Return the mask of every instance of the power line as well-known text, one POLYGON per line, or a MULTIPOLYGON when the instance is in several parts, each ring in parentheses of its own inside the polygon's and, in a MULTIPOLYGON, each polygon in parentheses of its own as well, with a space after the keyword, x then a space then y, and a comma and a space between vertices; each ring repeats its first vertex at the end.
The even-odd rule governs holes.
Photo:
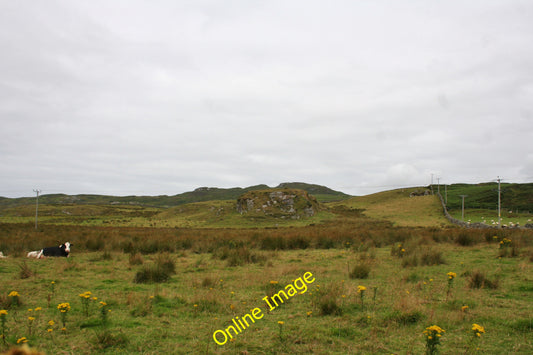
POLYGON ((41 190, 37 189, 32 190, 36 193, 36 209, 35 226, 36 231, 38 228, 38 201, 39 195, 41 192, 41 190))

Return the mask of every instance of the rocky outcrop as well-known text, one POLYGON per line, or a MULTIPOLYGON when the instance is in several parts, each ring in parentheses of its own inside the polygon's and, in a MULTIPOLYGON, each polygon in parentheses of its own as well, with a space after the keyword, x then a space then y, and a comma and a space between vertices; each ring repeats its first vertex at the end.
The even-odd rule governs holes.
POLYGON ((314 196, 308 194, 306 191, 297 189, 267 189, 265 190, 249 191, 238 198, 236 208, 241 215, 245 215, 257 217, 262 216, 269 216, 277 218, 287 218, 296 219, 312 217, 319 211, 319 204, 314 196))

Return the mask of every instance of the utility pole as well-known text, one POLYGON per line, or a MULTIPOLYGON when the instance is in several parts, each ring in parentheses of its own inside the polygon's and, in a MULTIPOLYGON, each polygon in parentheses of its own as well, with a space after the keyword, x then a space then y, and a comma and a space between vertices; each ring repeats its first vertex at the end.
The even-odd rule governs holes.
POLYGON ((447 186, 445 183, 444 188, 445 186, 445 205, 447 205, 447 186))
POLYGON ((36 193, 36 209, 35 226, 36 231, 38 227, 38 201, 39 195, 41 192, 41 190, 37 189, 32 190, 36 193))
POLYGON ((464 223, 464 201, 465 197, 469 196, 467 195, 459 195, 462 199, 462 220, 464 223))
POLYGON ((437 178, 438 188, 438 194, 440 194, 440 177, 437 178))
POLYGON ((501 191, 500 184, 501 180, 499 176, 498 177, 497 181, 498 183, 498 227, 501 228, 501 191))
POLYGON ((433 196, 433 177, 434 175, 435 174, 431 173, 431 186, 430 184, 431 189, 431 193, 433 196))

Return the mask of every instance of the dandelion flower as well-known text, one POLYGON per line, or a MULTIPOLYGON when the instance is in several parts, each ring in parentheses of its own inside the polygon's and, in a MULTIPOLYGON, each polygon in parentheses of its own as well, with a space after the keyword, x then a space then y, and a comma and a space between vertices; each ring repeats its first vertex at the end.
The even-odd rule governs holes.
POLYGON ((28 341, 26 337, 22 337, 17 340, 17 344, 23 343, 27 343, 28 341))
POLYGON ((278 321, 279 326, 280 325, 283 325, 285 323, 282 321, 278 321))

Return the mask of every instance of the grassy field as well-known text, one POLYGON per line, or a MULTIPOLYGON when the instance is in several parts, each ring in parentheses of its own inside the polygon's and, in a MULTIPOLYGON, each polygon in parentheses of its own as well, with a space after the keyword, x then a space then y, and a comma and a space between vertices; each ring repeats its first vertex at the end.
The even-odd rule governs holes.
POLYGON ((10 246, 14 256, 0 260, 0 309, 7 310, 4 332, 8 346, 25 336, 30 345, 47 353, 174 354, 198 353, 211 354, 239 353, 268 354, 318 353, 324 354, 422 354, 425 348, 424 329, 435 324, 446 330, 441 339, 441 354, 461 354, 476 348, 487 354, 530 354, 533 350, 533 304, 532 235, 527 231, 485 231, 425 228, 394 228, 376 224, 367 229, 363 217, 353 229, 346 220, 344 230, 335 224, 270 230, 187 230, 179 232, 152 228, 138 229, 55 226, 41 232, 32 231, 31 225, 2 225, 2 246, 10 246), (78 230, 71 257, 30 260, 19 253, 17 244, 31 245, 54 235, 67 235, 78 230), (259 307, 263 316, 222 346, 213 341, 213 332, 229 328, 236 316, 241 317, 259 307), (271 311, 263 299, 294 283, 308 271, 314 279, 304 294, 299 293, 271 311), (144 271, 164 266, 175 269, 166 282, 136 283, 144 271), (168 245, 149 253, 138 253, 146 239, 155 239, 159 233, 168 245), (70 303, 64 331, 58 304, 70 303), (477 338, 471 331, 473 323, 483 326, 486 332, 477 338), (86 314, 81 295, 87 291, 92 292, 86 314), (509 249, 499 249, 503 237, 512 240, 509 249), (123 243, 128 240, 135 242, 129 253, 123 243), (9 294, 13 291, 19 292, 18 305, 9 294), (457 275, 451 282, 447 276, 450 271, 457 275), (366 286, 362 298, 357 286, 366 286), (99 238, 103 243, 93 245, 91 240, 99 238))
POLYGON ((342 205, 357 209, 364 209, 364 214, 372 218, 381 219, 392 222, 395 226, 422 227, 440 226, 439 227, 449 226, 450 224, 443 215, 441 203, 435 195, 409 197, 410 193, 421 189, 417 188, 393 190, 359 197, 354 197, 347 200, 336 203, 336 205, 342 205))
MULTIPOLYGON (((198 202, 167 208, 132 205, 95 205, 57 204, 40 206, 39 228, 35 230, 33 206, 14 206, 2 209, 0 219, 0 249, 8 258, 0 259, 0 312, 1 327, 0 352, 26 339, 29 345, 48 354, 64 353, 155 354, 423 354, 427 339, 423 332, 428 326, 437 325, 445 330, 440 339, 440 354, 466 354, 480 352, 491 354, 533 354, 533 231, 520 229, 482 230, 456 228, 447 223, 436 196, 408 197, 412 189, 400 189, 326 204, 316 216, 299 220, 239 215, 232 200, 198 202), (69 240, 73 244, 71 258, 26 259, 26 252, 69 240), (473 324, 481 325, 485 332, 477 336, 472 330, 473 324), (61 314, 57 305, 69 303, 69 311, 61 314), (255 323, 244 326, 242 319, 255 319, 255 323)), ((476 213, 488 219, 491 211, 467 211, 469 218, 476 213)))
MULTIPOLYGON (((465 216, 464 220, 472 223, 476 222, 483 223, 496 226, 498 222, 498 214, 496 210, 467 209, 465 209, 465 216)), ((502 226, 510 226, 517 225, 524 226, 533 223, 533 214, 529 213, 515 213, 508 211, 502 211, 501 216, 502 222, 502 226)), ((455 210, 450 213, 455 218, 461 220, 462 218, 462 214, 461 210, 455 210)))

